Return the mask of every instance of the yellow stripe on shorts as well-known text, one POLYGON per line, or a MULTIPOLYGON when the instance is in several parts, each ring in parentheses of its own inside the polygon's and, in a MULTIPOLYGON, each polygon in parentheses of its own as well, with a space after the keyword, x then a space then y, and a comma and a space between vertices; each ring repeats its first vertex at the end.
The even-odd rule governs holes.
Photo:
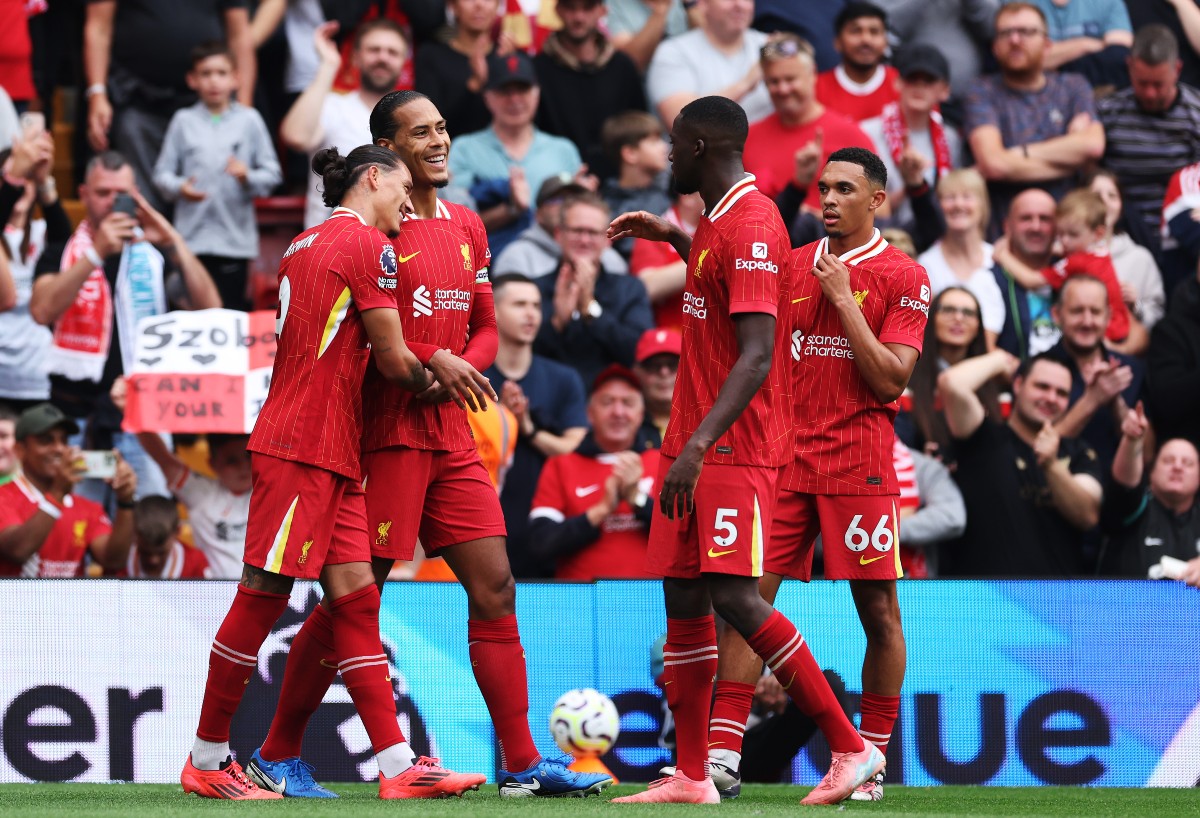
POLYGON ((756 577, 761 577, 763 573, 763 541, 760 508, 756 493, 754 499, 754 509, 752 525, 751 560, 751 576, 756 577))
POLYGON ((284 556, 296 507, 299 499, 299 494, 293 500, 275 536, 272 547, 267 556, 264 567, 269 572, 279 574, 284 556))

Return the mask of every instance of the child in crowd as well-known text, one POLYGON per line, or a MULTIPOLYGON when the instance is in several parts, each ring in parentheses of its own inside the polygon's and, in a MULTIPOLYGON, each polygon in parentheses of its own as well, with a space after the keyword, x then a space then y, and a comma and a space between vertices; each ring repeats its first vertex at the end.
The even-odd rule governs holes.
POLYGON ((182 236, 211 274, 226 308, 247 310, 252 307, 246 294, 249 263, 258 256, 258 237, 253 198, 268 195, 281 180, 280 168, 267 127, 258 111, 231 100, 238 83, 234 56, 226 44, 214 42, 195 47, 187 82, 200 98, 196 104, 178 111, 171 120, 154 170, 154 182, 166 200, 177 201, 174 223, 182 236))
POLYGON ((993 258, 1024 287, 1031 289, 1047 285, 1057 291, 1068 277, 1075 275, 1088 275, 1101 281, 1108 290, 1110 317, 1105 336, 1108 341, 1119 344, 1130 336, 1131 320, 1106 244, 1106 208, 1100 196, 1089 189, 1083 188, 1072 191, 1063 197, 1057 208, 1057 232, 1062 258, 1052 266, 1040 271, 1030 268, 1017 259, 1008 248, 1007 238, 1002 238, 994 245, 993 258))
MULTIPOLYGON (((616 176, 605 181, 600 192, 613 214, 643 210, 656 214, 664 213, 671 204, 667 191, 667 160, 669 149, 659 119, 644 111, 627 111, 608 118, 602 128, 601 141, 605 154, 614 167, 618 169, 616 176)), ((614 247, 627 261, 630 257, 634 241, 631 236, 614 243, 614 247)))
POLYGON ((209 561, 199 549, 186 547, 179 541, 180 521, 175 501, 170 498, 152 495, 139 500, 134 509, 134 542, 125 566, 115 575, 124 578, 165 579, 209 579, 209 561))
POLYGON ((143 447, 161 469, 176 498, 186 506, 195 544, 209 560, 211 577, 215 579, 239 579, 242 573, 246 528, 249 512, 251 480, 250 457, 246 449, 248 435, 207 434, 208 464, 216 476, 215 480, 195 473, 169 450, 159 435, 152 433, 142 433, 137 436, 143 447))

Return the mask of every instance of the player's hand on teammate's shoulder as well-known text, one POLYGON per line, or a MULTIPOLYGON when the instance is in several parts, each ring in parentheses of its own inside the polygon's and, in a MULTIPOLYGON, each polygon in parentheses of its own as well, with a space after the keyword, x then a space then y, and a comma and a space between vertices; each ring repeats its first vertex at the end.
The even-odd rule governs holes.
POLYGON ((430 359, 430 367, 437 382, 447 390, 450 398, 460 408, 466 408, 473 412, 487 411, 487 396, 496 401, 498 397, 492 388, 489 380, 465 360, 443 349, 435 353, 430 359))

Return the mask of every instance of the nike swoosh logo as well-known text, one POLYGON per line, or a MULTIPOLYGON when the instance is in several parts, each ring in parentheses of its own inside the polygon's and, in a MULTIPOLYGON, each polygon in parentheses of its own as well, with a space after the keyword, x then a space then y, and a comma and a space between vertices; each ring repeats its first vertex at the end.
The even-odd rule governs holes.
POLYGON ((407 256, 400 255, 398 258, 399 263, 405 263, 420 254, 419 250, 407 256))
POLYGON ((811 298, 813 296, 806 296, 798 298, 792 300, 791 303, 794 304, 802 302, 811 298))
POLYGON ((733 549, 721 551, 716 551, 712 548, 710 548, 707 553, 709 558, 716 558, 727 555, 733 553, 737 551, 737 549, 733 549))
POLYGON ((575 492, 577 497, 582 498, 598 491, 600 486, 597 484, 585 487, 576 487, 575 492))
POLYGON ((865 566, 882 559, 886 558, 889 555, 883 555, 875 557, 868 559, 864 556, 860 557, 860 565, 865 566))
POLYGON ((541 789, 541 783, 535 778, 531 783, 525 784, 526 783, 513 782, 507 786, 510 788, 517 788, 530 791, 537 791, 541 789))
POLYGON ((796 677, 796 673, 793 673, 789 681, 786 685, 782 685, 782 688, 784 691, 788 691, 794 682, 796 677))

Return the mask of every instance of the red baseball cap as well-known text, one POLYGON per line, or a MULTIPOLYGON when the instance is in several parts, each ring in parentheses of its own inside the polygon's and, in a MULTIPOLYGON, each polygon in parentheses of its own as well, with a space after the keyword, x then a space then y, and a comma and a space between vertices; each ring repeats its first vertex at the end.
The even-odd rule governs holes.
POLYGON ((623 365, 614 363, 601 370, 593 381, 592 392, 596 391, 608 381, 616 379, 623 380, 627 382, 636 389, 640 391, 641 387, 640 381, 634 372, 623 365))
POLYGON ((672 354, 677 356, 681 355, 682 347, 682 337, 676 330, 656 328, 645 331, 640 338, 636 347, 635 356, 635 362, 640 363, 658 354, 672 354))

